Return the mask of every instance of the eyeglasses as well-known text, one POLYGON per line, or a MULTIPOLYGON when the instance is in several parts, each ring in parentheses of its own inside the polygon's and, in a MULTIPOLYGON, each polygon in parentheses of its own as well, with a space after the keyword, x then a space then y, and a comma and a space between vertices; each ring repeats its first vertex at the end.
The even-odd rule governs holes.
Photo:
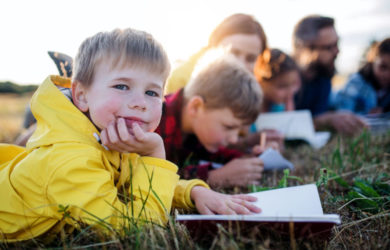
POLYGON ((309 46, 311 50, 321 50, 330 51, 335 49, 338 48, 338 42, 340 41, 336 41, 336 42, 331 44, 325 45, 317 45, 313 44, 309 46))

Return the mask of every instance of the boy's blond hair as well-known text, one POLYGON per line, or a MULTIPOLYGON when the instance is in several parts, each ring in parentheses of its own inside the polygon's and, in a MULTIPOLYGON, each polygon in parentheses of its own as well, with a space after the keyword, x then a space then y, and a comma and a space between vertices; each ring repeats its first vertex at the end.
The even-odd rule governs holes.
MULTIPOLYGON (((237 119, 243 120, 245 124, 250 124, 254 122, 260 113, 263 96, 261 88, 252 74, 245 67, 242 63, 231 54, 224 53, 221 55, 220 53, 210 62, 197 67, 194 72, 190 81, 184 88, 184 97, 186 101, 195 96, 201 96, 205 103, 207 109, 218 109, 229 108, 237 119)), ((200 63, 204 62, 201 59, 200 63)))
POLYGON ((170 64, 166 53, 161 45, 149 33, 128 28, 123 30, 117 29, 110 32, 100 32, 93 36, 86 39, 79 48, 78 53, 75 59, 73 80, 78 81, 85 86, 89 87, 93 80, 96 66, 100 63, 109 63, 112 68, 121 67, 140 67, 144 68, 152 73, 161 75, 165 83, 170 71, 170 64))

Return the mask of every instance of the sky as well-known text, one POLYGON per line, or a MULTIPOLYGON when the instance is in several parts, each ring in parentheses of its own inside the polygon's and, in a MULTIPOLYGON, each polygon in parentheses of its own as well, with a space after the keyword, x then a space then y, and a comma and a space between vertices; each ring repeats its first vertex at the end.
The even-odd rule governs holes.
POLYGON ((264 29, 271 47, 282 49, 287 53, 291 53, 291 37, 294 26, 302 17, 311 14, 318 14, 333 17, 336 21, 336 28, 340 37, 340 52, 337 62, 338 72, 345 75, 357 70, 362 53, 372 40, 381 40, 390 36, 390 0, 220 0, 111 0, 107 1, 97 0, 14 0, 10 1, 2 0, 0 4, 0 81, 11 81, 21 84, 38 84, 51 74, 58 74, 56 66, 47 54, 49 50, 65 53, 74 57, 81 42, 86 38, 98 32, 130 27, 150 32, 164 47, 173 65, 179 60, 184 60, 207 44, 208 37, 214 28, 226 17, 235 13, 244 13, 252 15, 260 22, 264 29))

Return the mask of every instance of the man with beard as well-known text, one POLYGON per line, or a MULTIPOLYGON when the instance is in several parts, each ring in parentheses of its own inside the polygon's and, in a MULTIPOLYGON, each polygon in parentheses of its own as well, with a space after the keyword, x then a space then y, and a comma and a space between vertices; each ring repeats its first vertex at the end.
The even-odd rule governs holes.
POLYGON ((339 38, 334 26, 334 18, 316 15, 311 15, 300 20, 295 27, 293 35, 293 56, 300 68, 302 80, 302 87, 295 97, 295 101, 296 109, 309 109, 314 117, 314 124, 317 129, 332 129, 343 134, 352 135, 359 133, 366 125, 363 120, 349 112, 335 112, 329 111, 329 100, 332 86, 330 82, 336 71, 335 61, 339 52, 338 44, 339 38))

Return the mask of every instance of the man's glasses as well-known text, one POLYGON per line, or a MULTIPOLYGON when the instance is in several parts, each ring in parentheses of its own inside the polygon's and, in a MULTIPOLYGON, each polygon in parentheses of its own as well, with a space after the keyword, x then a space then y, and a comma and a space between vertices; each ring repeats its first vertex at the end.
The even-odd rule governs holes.
POLYGON ((338 48, 338 42, 340 41, 336 41, 336 42, 331 44, 325 45, 317 45, 313 44, 309 46, 311 50, 318 50, 331 51, 337 48, 338 48))

